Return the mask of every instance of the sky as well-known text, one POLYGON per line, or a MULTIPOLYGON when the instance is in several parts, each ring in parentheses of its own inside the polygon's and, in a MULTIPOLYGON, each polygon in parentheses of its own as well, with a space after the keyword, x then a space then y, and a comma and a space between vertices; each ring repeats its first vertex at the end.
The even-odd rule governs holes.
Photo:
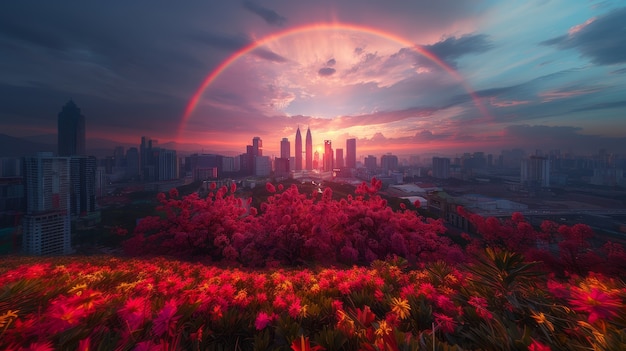
POLYGON ((425 0, 385 1, 375 0, 299 1, 287 0, 201 1, 191 0, 183 2, 151 0, 91 2, 66 0, 52 2, 0 1, 0 133, 18 137, 56 134, 57 115, 71 98, 86 116, 88 149, 90 139, 107 139, 126 144, 138 144, 142 135, 164 142, 177 142, 181 151, 241 154, 256 135, 263 139, 264 155, 279 155, 281 138, 290 139, 293 155, 296 129, 311 129, 315 148, 331 139, 334 148, 345 148, 345 139, 357 138, 357 155, 393 153, 399 155, 441 154, 448 155, 479 151, 493 153, 512 148, 592 154, 603 148, 613 153, 626 153, 626 1, 517 0, 505 1, 471 0, 425 0))

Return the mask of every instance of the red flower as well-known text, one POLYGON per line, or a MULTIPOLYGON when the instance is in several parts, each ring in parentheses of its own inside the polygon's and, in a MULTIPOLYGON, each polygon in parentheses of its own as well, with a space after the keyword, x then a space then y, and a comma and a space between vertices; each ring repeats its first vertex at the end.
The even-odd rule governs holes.
POLYGON ((551 351, 551 349, 550 347, 535 340, 533 340, 533 341, 529 347, 528 346, 528 351, 551 351))
POLYGON ((265 328, 272 320, 271 316, 264 312, 260 312, 257 317, 255 321, 255 327, 257 330, 261 330, 265 328))
POLYGON ((572 292, 572 296, 570 302, 574 310, 581 312, 589 313, 588 322, 592 323, 599 319, 604 320, 609 319, 618 315, 618 311, 623 310, 624 306, 619 298, 596 287, 592 287, 585 289, 576 289, 572 292))
POLYGON ((454 332, 456 323, 453 318, 443 314, 437 313, 433 313, 433 314, 435 318, 436 327, 437 327, 442 331, 446 333, 450 333, 454 332))
POLYGON ((491 312, 489 312, 487 308, 488 306, 487 300, 485 298, 476 296, 472 296, 468 302, 471 306, 474 306, 479 317, 483 318, 484 319, 489 319, 489 320, 493 318, 493 316, 491 312))
POLYGON ((53 351, 54 349, 51 343, 49 342, 44 342, 38 343, 40 342, 35 342, 30 344, 27 348, 21 349, 24 351, 53 351))
POLYGON ((275 193, 276 191, 276 189, 274 185, 268 182, 266 184, 266 190, 271 193, 275 193))
POLYGON ((308 336, 306 339, 303 335, 298 339, 298 338, 294 339, 293 344, 292 342, 291 347, 293 351, 307 351, 326 350, 321 346, 311 346, 310 343, 308 336))

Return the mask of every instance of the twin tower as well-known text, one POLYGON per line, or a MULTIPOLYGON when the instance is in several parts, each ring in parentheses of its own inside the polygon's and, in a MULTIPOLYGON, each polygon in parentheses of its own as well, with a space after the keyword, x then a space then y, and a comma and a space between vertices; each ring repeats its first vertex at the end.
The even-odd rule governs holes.
POLYGON ((299 126, 296 133, 295 142, 295 170, 298 171, 305 169, 308 170, 313 170, 313 151, 312 138, 310 128, 307 128, 305 148, 305 166, 303 169, 302 150, 302 138, 299 126))

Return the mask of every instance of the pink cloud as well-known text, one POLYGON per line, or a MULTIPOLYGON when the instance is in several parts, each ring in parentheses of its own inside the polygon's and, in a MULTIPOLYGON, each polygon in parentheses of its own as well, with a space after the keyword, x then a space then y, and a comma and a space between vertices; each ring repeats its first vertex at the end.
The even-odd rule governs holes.
POLYGON ((574 97, 576 96, 589 94, 594 93, 601 90, 597 88, 590 88, 588 89, 566 90, 552 90, 539 93, 539 97, 541 97, 543 102, 550 102, 556 100, 574 97))
POLYGON ((509 107, 521 105, 530 103, 532 101, 524 100, 498 100, 494 97, 492 97, 489 101, 490 105, 497 107, 509 107))

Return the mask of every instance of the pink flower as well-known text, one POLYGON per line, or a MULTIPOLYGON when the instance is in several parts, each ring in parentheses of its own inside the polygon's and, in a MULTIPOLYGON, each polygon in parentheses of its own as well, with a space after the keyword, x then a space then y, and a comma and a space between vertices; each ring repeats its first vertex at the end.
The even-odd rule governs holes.
POLYGON ((260 312, 257 317, 255 321, 255 327, 257 330, 261 330, 265 328, 272 320, 271 316, 264 312, 260 312))
POLYGON ((159 336, 163 336, 167 332, 171 336, 175 335, 176 324, 177 320, 181 318, 181 316, 176 316, 177 311, 178 309, 176 300, 172 298, 167 302, 154 320, 153 331, 155 335, 159 336))
POLYGON ((604 320, 609 319, 618 315, 618 311, 623 310, 624 306, 619 297, 614 296, 614 294, 605 292, 596 287, 592 287, 589 289, 575 289, 572 293, 570 303, 575 311, 589 313, 588 322, 593 324, 597 319, 604 320))
POLYGON ((136 298, 129 298, 125 303, 123 307, 118 310, 118 313, 123 320, 127 323, 128 327, 131 331, 137 330, 146 319, 146 315, 149 310, 145 297, 138 297, 136 298))

